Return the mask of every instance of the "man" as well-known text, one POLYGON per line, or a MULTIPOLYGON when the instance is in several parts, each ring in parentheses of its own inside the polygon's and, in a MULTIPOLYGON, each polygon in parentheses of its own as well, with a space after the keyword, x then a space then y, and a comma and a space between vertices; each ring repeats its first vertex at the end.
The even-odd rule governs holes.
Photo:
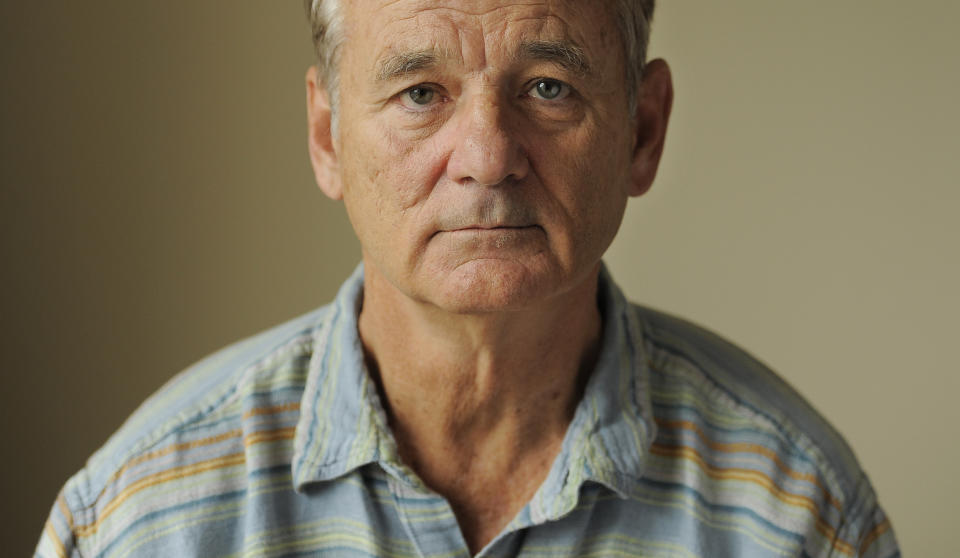
POLYGON ((329 197, 343 200, 363 249, 363 263, 331 305, 216 354, 187 371, 151 398, 65 487, 52 512, 37 552, 41 556, 897 556, 895 537, 863 472, 841 438, 777 377, 739 350, 693 325, 627 303, 601 264, 630 196, 642 195, 654 180, 673 98, 669 69, 661 59, 644 64, 652 1, 359 0, 340 3, 318 0, 308 5, 320 62, 306 74, 310 153, 318 184, 329 197))

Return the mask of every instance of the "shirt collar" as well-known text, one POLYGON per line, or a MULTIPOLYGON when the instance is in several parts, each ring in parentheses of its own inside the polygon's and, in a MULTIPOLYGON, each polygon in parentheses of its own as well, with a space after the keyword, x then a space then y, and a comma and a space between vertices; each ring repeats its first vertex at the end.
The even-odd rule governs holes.
POLYGON ((603 315, 603 338, 597 363, 563 441, 562 449, 547 478, 530 503, 528 521, 535 524, 560 518, 574 509, 578 502, 581 488, 588 481, 605 486, 624 499, 637 494, 649 448, 656 434, 650 397, 648 359, 644 347, 642 326, 634 310, 603 265, 600 272, 598 299, 603 315))
POLYGON ((357 319, 361 308, 363 288, 363 268, 362 263, 343 285, 329 310, 329 314, 316 333, 304 392, 301 402, 301 412, 295 433, 292 469, 294 486, 300 491, 308 483, 331 480, 369 463, 380 461, 398 461, 395 444, 387 426, 386 416, 380 403, 376 388, 366 369, 362 347, 357 328, 357 319))
MULTIPOLYGON (((537 523, 564 515, 576 506, 580 486, 588 480, 604 485, 622 497, 634 495, 655 430, 649 395, 647 360, 643 347, 643 332, 633 310, 604 267, 600 271, 598 300, 603 313, 603 337, 598 361, 563 441, 562 450, 530 505, 530 521, 537 523)), ((294 485, 299 491, 307 484, 335 479, 369 463, 377 463, 415 486, 421 482, 401 463, 374 383, 367 372, 357 326, 363 291, 363 270, 362 263, 343 285, 329 311, 330 315, 317 330, 295 438, 295 451, 292 464, 294 485)))

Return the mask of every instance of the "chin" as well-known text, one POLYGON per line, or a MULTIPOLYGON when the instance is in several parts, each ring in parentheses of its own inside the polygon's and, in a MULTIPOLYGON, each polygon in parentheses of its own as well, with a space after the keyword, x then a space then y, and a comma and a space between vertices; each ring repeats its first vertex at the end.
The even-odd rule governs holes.
POLYGON ((557 273, 530 265, 536 263, 493 258, 471 260, 458 265, 453 269, 436 277, 432 283, 431 292, 426 298, 441 309, 456 313, 486 313, 521 310, 551 297, 557 291, 560 284, 557 273))

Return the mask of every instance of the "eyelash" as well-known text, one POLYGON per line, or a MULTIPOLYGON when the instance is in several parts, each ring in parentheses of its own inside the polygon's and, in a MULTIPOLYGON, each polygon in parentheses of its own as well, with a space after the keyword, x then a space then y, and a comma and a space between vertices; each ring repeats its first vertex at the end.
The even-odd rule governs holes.
MULTIPOLYGON (((405 89, 396 95, 396 99, 401 106, 412 113, 426 113, 447 102, 440 86, 430 83, 421 83, 405 89), (432 95, 439 95, 442 99, 422 105, 417 105, 410 99, 409 104, 404 101, 409 99, 407 95, 418 89, 426 90, 432 95)), ((536 100, 555 104, 568 98, 575 93, 574 88, 564 81, 546 77, 539 77, 527 82, 523 94, 536 100), (533 91, 540 83, 550 83, 560 85, 561 91, 556 99, 548 99, 534 96, 533 91)))
POLYGON ((558 102, 567 98, 574 93, 572 86, 560 80, 542 77, 541 78, 537 78, 527 84, 530 86, 526 89, 527 94, 529 94, 536 89, 539 84, 544 83, 552 83, 560 86, 562 90, 558 94, 559 98, 551 99, 537 98, 540 100, 551 102, 558 102))
POLYGON ((415 108, 404 103, 404 97, 415 90, 420 89, 427 90, 433 95, 440 95, 442 98, 442 92, 440 87, 434 84, 428 83, 421 83, 408 88, 398 93, 396 97, 399 103, 406 109, 412 112, 425 112, 445 102, 442 100, 418 106, 421 108, 415 108))

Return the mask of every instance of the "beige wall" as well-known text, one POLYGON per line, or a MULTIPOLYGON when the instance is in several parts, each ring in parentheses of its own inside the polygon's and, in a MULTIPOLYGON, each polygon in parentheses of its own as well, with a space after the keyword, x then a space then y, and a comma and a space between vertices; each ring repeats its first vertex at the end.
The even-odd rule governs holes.
MULTIPOLYGON (((268 2, 254 0, 115 2, 6 2, 0 9, 0 232, 4 456, 4 555, 28 555, 59 486, 143 398, 176 371, 211 350, 327 301, 359 257, 341 208, 323 198, 313 185, 304 147, 302 73, 312 56, 299 0, 268 2)), ((952 29, 960 8, 948 2, 804 2, 681 0, 660 3, 651 52, 672 62, 678 93, 661 176, 649 195, 633 203, 607 262, 633 299, 689 317, 727 335, 776 368, 815 403, 853 443, 892 517, 907 556, 951 556, 951 500, 960 497, 956 478, 958 406, 950 403, 959 386, 949 354, 960 315, 957 207, 957 54, 960 44, 952 29)))
POLYGON ((960 388, 955 351, 960 311, 960 110, 957 101, 960 4, 934 1, 775 2, 768 0, 725 2, 661 1, 654 29, 653 55, 666 57, 673 65, 676 90, 675 112, 660 176, 648 196, 631 204, 618 239, 606 259, 631 298, 676 312, 725 334, 775 368, 815 404, 851 442, 892 518, 906 556, 944 557, 958 554, 951 533, 955 515, 948 504, 960 497, 957 393, 960 388))

